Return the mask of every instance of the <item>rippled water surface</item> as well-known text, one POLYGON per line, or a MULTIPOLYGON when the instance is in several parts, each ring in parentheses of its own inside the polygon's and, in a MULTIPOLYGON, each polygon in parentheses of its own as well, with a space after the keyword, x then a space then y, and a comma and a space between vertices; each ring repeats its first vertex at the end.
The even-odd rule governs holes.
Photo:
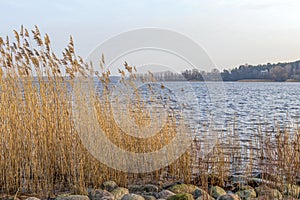
MULTIPOLYGON (((137 87, 149 107, 153 107, 157 103, 161 104, 159 110, 168 109, 176 113, 180 113, 181 117, 187 122, 193 135, 200 140, 208 148, 213 146, 214 142, 212 136, 216 135, 223 145, 226 155, 226 148, 230 154, 234 151, 238 152, 245 165, 249 160, 249 150, 254 148, 258 153, 261 146, 256 142, 267 135, 273 137, 279 131, 286 129, 290 134, 294 133, 298 126, 300 105, 300 83, 258 82, 163 82, 163 83, 153 83, 150 91, 147 83, 143 83, 137 87)), ((115 94, 118 98, 124 94, 133 94, 133 90, 124 91, 122 88, 121 92, 115 94)), ((134 101, 132 95, 130 101, 134 101)), ((116 111, 121 113, 121 110, 116 111)))
MULTIPOLYGON (((205 123, 212 119, 218 124, 222 125, 224 128, 234 122, 239 130, 248 131, 257 128, 257 125, 268 125, 275 128, 278 125, 287 125, 285 126, 295 125, 298 123, 298 119, 300 107, 300 83, 284 83, 268 82, 264 83, 260 82, 234 82, 212 83, 197 82, 191 83, 178 83, 174 82, 165 84, 172 89, 170 90, 179 90, 179 88, 191 88, 184 95, 190 97, 188 105, 196 110, 194 118, 199 123, 205 123)), ((183 97, 177 96, 178 100, 183 97)))

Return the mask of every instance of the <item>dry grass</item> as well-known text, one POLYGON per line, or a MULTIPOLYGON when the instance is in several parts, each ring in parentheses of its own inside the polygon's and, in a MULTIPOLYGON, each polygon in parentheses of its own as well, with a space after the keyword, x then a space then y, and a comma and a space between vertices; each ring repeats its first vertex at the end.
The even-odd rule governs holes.
MULTIPOLYGON (((212 183, 223 185, 233 169, 240 164, 241 153, 234 148, 224 148, 224 146, 235 147, 239 146, 233 139, 236 133, 233 128, 228 130, 228 141, 220 141, 208 156, 200 156, 196 154, 201 148, 202 144, 196 138, 190 149, 175 162, 163 169, 148 174, 135 174, 118 171, 105 166, 87 152, 77 134, 74 120, 72 103, 73 99, 72 92, 75 77, 79 75, 86 76, 97 76, 105 87, 109 82, 109 72, 99 73, 93 72, 92 67, 84 62, 82 58, 76 55, 72 38, 60 59, 51 49, 51 44, 48 35, 42 36, 36 26, 30 35, 28 30, 22 27, 19 32, 15 31, 15 42, 0 38, 0 129, 1 136, 0 145, 0 193, 26 193, 37 194, 47 197, 65 190, 78 193, 85 193, 86 187, 99 187, 104 180, 114 180, 120 185, 124 186, 135 181, 152 182, 160 185, 160 181, 174 180, 181 180, 201 185, 205 188, 212 183)), ((290 138, 287 131, 278 132, 274 138, 261 132, 257 138, 250 142, 250 158, 248 162, 247 170, 251 175, 254 159, 266 173, 279 174, 291 183, 296 182, 295 178, 300 172, 300 137, 298 132, 290 138), (263 146, 254 150, 253 146, 263 146)), ((100 97, 94 99, 94 104, 98 114, 97 118, 100 125, 109 139, 120 148, 133 152, 149 152, 157 150, 168 144, 177 132, 175 119, 172 113, 167 119, 166 125, 156 135, 146 139, 130 136, 120 129, 113 119, 112 110, 109 99, 109 89, 105 89, 100 97)), ((131 108, 132 117, 138 126, 148 126, 149 113, 141 111, 146 109, 143 105, 138 104, 131 108)), ((134 70, 126 64, 126 73, 134 80, 134 70)), ((135 97, 139 102, 141 97, 137 93, 135 97)), ((125 71, 119 71, 124 77, 125 71)), ((102 66, 105 60, 102 58, 102 66)), ((125 121, 127 116, 123 116, 125 121)))
MULTIPOLYGON (((167 170, 169 175, 176 178, 189 180, 190 172, 186 167, 189 163, 189 156, 188 152, 165 170, 161 170, 146 174, 130 174, 112 169, 102 164, 88 153, 77 134, 74 120, 72 114, 73 110, 72 103, 72 91, 74 83, 74 79, 77 75, 86 76, 94 76, 92 70, 80 57, 75 54, 73 41, 71 37, 69 44, 63 53, 63 57, 59 58, 52 52, 50 40, 47 34, 43 39, 37 27, 32 31, 33 41, 28 30, 22 27, 20 32, 15 31, 15 42, 11 43, 8 38, 4 41, 0 38, 1 65, 0 82, 0 130, 1 134, 0 147, 0 190, 5 193, 34 193, 49 196, 58 192, 66 190, 78 193, 85 193, 85 187, 98 187, 104 181, 110 179, 115 181, 124 186, 139 177, 144 176, 149 180, 160 180, 163 172, 167 170)), ((98 121, 109 139, 121 148, 134 152, 147 152, 156 150, 167 144, 176 132, 175 123, 171 116, 167 120, 166 126, 159 133, 148 140, 128 136, 117 126, 112 117, 110 102, 105 100, 107 96, 104 91, 102 96, 93 102, 98 113, 98 121)), ((139 126, 147 126, 147 116, 142 112, 135 112, 133 117, 139 126)), ((109 84, 109 71, 98 76, 103 85, 109 84)), ((131 109, 140 110, 145 108, 138 107, 131 109)))

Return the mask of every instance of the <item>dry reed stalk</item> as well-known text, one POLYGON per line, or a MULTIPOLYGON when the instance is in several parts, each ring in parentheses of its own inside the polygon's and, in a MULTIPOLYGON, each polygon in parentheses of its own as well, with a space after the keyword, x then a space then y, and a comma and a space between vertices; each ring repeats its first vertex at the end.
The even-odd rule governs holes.
MULTIPOLYGON (((113 119, 111 103, 109 97, 110 72, 95 72, 92 66, 84 62, 82 58, 75 54, 74 42, 71 36, 67 47, 60 58, 52 51, 50 38, 46 33, 43 38, 37 26, 32 31, 32 37, 26 28, 22 27, 19 32, 14 31, 15 41, 11 43, 8 37, 4 39, 0 38, 0 131, 1 135, 0 144, 0 192, 13 194, 34 193, 48 197, 58 192, 66 190, 84 194, 86 187, 99 187, 104 180, 115 180, 119 185, 124 186, 137 180, 145 182, 158 183, 163 180, 182 180, 188 183, 192 181, 203 188, 207 189, 209 184, 224 184, 233 168, 237 170, 240 163, 241 153, 238 149, 241 143, 235 140, 238 136, 235 125, 226 131, 227 141, 220 141, 209 155, 197 155, 204 145, 199 140, 195 139, 189 150, 176 161, 165 168, 150 173, 140 174, 126 173, 108 167, 101 163, 89 153, 78 136, 73 118, 73 96, 74 80, 75 76, 93 77, 97 75, 104 88, 101 97, 91 92, 91 97, 97 111, 97 119, 109 139, 118 146, 123 149, 134 152, 149 152, 157 150, 170 142, 178 130, 174 114, 168 117, 165 125, 158 133, 147 140, 126 135, 117 125, 113 119), (198 177, 194 177, 194 169, 198 172, 198 177), (233 147, 228 153, 228 146, 233 147)), ((295 183, 295 177, 300 175, 300 138, 298 130, 292 138, 287 131, 278 132, 275 139, 259 130, 258 135, 251 144, 260 148, 250 149, 249 175, 253 169, 254 157, 260 168, 266 173, 278 173, 282 181, 295 183)), ((130 109, 130 115, 138 126, 143 127, 149 124, 149 115, 144 104, 134 104, 130 109)), ((135 88, 134 82, 136 79, 135 68, 125 63, 125 70, 119 70, 124 79, 126 73, 133 80, 129 86, 135 88)), ((134 97, 138 103, 143 99, 137 92, 134 97)), ((100 65, 103 70, 105 63, 104 57, 102 56, 100 65)), ((126 120, 127 115, 121 119, 126 120)), ((152 78, 151 73, 148 77, 152 78)))

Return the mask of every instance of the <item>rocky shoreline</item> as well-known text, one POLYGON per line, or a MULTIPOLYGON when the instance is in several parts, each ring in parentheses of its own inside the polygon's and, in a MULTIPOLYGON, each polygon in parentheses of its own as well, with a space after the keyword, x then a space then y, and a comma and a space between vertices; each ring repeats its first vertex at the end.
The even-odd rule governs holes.
POLYGON ((127 186, 127 188, 118 186, 114 181, 107 181, 102 183, 101 187, 96 189, 87 187, 85 195, 67 193, 59 195, 53 198, 42 198, 17 195, 11 196, 0 196, 0 199, 7 200, 40 200, 44 199, 53 200, 195 200, 263 200, 277 200, 284 199, 293 200, 300 199, 300 188, 299 184, 295 185, 290 184, 278 183, 268 180, 257 178, 252 178, 245 180, 243 176, 233 176, 231 184, 221 187, 217 185, 210 185, 206 190, 196 185, 177 182, 168 185, 160 186, 152 184, 132 185, 127 186))

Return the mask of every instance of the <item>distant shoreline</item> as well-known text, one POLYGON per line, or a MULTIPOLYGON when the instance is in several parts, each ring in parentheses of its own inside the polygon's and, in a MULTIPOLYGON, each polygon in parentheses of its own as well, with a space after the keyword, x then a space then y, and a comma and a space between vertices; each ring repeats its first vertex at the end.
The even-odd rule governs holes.
POLYGON ((277 81, 269 79, 240 79, 242 80, 230 81, 212 81, 196 80, 165 80, 163 81, 157 80, 157 82, 271 82, 275 83, 275 82, 279 83, 282 82, 280 83, 287 82, 300 82, 300 80, 290 79, 289 79, 285 81, 277 81))
POLYGON ((266 79, 241 79, 243 80, 234 81, 237 82, 276 82, 274 80, 266 79))
POLYGON ((243 80, 233 81, 236 82, 300 82, 300 80, 290 79, 289 79, 285 81, 276 81, 268 79, 241 79, 243 80))
POLYGON ((276 83, 293 82, 300 82, 300 80, 289 79, 285 81, 276 81, 268 79, 240 79, 242 80, 232 81, 211 81, 195 80, 166 80, 160 81, 162 80, 157 80, 157 82, 196 82, 194 83, 199 82, 269 82, 276 83))

